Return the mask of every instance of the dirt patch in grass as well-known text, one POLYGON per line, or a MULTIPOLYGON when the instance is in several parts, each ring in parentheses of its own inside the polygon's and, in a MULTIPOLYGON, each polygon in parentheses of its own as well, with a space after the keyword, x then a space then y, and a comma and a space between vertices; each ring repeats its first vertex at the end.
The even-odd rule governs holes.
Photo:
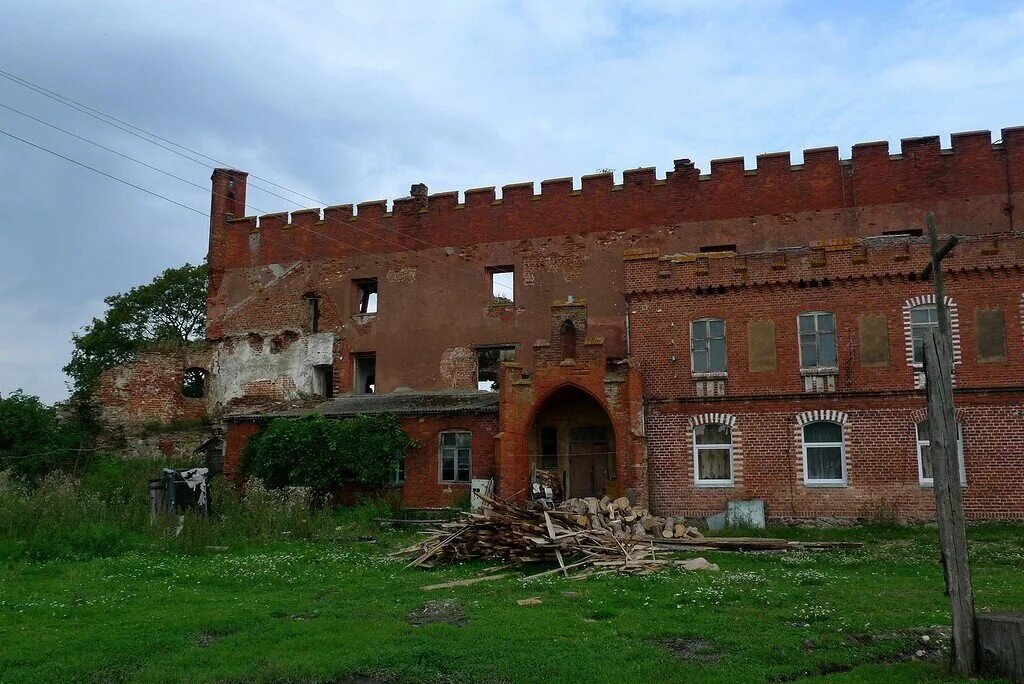
POLYGON ((409 616, 409 622, 417 626, 438 623, 463 626, 468 622, 463 605, 457 599, 443 599, 429 602, 422 607, 411 612, 409 616))
POLYGON ((196 646, 200 648, 206 648, 228 636, 229 632, 225 630, 213 629, 208 628, 203 630, 196 640, 196 646))
POLYGON ((894 651, 885 656, 878 658, 876 662, 894 663, 921 660, 937 660, 948 656, 951 643, 952 634, 950 626, 934 626, 899 630, 878 634, 846 634, 847 641, 861 645, 884 645, 893 644, 898 645, 894 651))
POLYGON ((723 655, 714 642, 700 638, 677 637, 666 639, 661 642, 662 646, 680 660, 705 664, 712 664, 717 662, 723 655))

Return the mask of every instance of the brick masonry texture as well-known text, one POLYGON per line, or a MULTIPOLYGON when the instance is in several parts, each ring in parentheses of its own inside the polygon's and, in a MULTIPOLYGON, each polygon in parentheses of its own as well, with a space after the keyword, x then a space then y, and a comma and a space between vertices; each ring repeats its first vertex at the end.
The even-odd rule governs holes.
MULTIPOLYGON (((421 446, 409 456, 403 499, 408 505, 445 505, 465 495, 467 488, 437 482, 438 432, 461 425, 473 431, 473 477, 496 478, 502 496, 523 496, 535 465, 537 417, 552 397, 573 395, 608 416, 616 456, 609 491, 649 498, 659 513, 717 513, 730 498, 764 497, 771 517, 865 517, 884 511, 909 518, 931 515, 931 492, 918 483, 913 425, 924 409, 920 370, 910 360, 909 308, 928 301, 932 284, 917 277, 929 250, 923 239, 882 234, 922 228, 926 211, 935 211, 941 232, 964 238, 945 265, 956 334, 956 397, 964 422, 968 510, 971 517, 1024 517, 1020 430, 1024 363, 1021 208, 1024 204, 1024 128, 1006 128, 995 144, 989 131, 954 133, 946 150, 936 136, 905 139, 894 153, 885 142, 856 144, 847 160, 834 147, 805 150, 798 166, 784 153, 759 155, 752 170, 739 158, 713 160, 707 175, 681 159, 662 177, 652 168, 626 170, 619 185, 606 173, 528 183, 452 192, 245 217, 246 173, 220 168, 212 175, 207 336, 212 395, 205 405, 213 415, 309 398, 323 378, 315 368, 332 365, 334 393, 353 392, 355 354, 376 354, 375 391, 474 388, 476 347, 514 344, 516 361, 502 368, 498 416, 402 418, 421 446), (815 488, 804 485, 799 422, 818 410, 843 421, 848 481, 841 487, 815 488), (733 429, 734 486, 711 489, 693 485, 692 428, 714 415, 727 416, 733 429), (800 373, 796 316, 809 310, 835 313, 838 362, 828 373, 800 373), (695 378, 690 369, 689 322, 707 316, 726 321, 728 373, 695 378), (490 271, 514 267, 514 304, 491 301, 490 271), (377 279, 378 312, 359 315, 356 279, 377 279), (996 332, 1002 320, 1004 340, 978 339, 979 320, 996 332), (576 334, 571 356, 561 331, 567 320, 576 334), (318 296, 319 318, 311 321, 309 294, 318 296)), ((194 408, 160 396, 178 359, 158 373, 153 367, 104 396, 124 414, 183 415, 194 408), (163 379, 142 382, 151 371, 163 379)), ((226 462, 234 463, 257 423, 228 422, 226 462)))

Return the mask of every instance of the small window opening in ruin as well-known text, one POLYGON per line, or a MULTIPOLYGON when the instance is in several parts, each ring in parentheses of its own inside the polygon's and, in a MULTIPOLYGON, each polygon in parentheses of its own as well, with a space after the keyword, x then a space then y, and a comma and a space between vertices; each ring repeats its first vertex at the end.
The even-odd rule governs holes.
POLYGON ((515 346, 506 346, 484 347, 477 349, 477 386, 479 390, 497 391, 499 382, 501 362, 515 360, 515 346))
POLYGON ((311 292, 303 295, 307 308, 307 330, 311 333, 318 333, 320 325, 320 298, 318 294, 311 292))
POLYGON ((491 296, 493 304, 514 304, 514 267, 510 266, 502 266, 489 269, 491 284, 491 296))
POLYGON ((736 244, 723 244, 721 245, 711 245, 701 246, 698 250, 702 253, 729 252, 737 252, 736 244))
POLYGON ((353 355, 354 371, 354 391, 358 394, 367 394, 375 392, 375 380, 376 358, 375 353, 366 353, 353 355))
POLYGON ((327 398, 333 398, 334 376, 332 364, 321 364, 313 366, 313 390, 315 394, 327 398))
POLYGON ((557 428, 551 427, 541 427, 539 435, 539 441, 542 469, 551 470, 557 469, 558 465, 558 456, 557 452, 558 442, 558 433, 557 428))
POLYGON ((910 228, 908 229, 903 229, 882 231, 882 236, 904 236, 921 237, 923 234, 923 229, 919 228, 910 228))
POLYGON ((563 359, 576 359, 577 336, 575 327, 571 320, 565 320, 560 328, 560 334, 563 359))
POLYGON ((182 394, 186 397, 191 398, 203 398, 206 394, 207 371, 199 368, 191 368, 184 371, 181 387, 182 394))
POLYGON ((356 312, 359 314, 374 314, 377 312, 378 298, 378 280, 375 278, 353 280, 354 283, 357 301, 357 308, 356 312))

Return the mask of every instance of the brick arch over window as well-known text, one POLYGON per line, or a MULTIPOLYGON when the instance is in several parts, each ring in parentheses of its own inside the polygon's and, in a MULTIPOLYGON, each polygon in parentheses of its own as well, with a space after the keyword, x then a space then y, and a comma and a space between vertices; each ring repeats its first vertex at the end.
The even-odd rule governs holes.
MULTIPOLYGON (((915 425, 927 419, 928 415, 927 408, 921 407, 911 410, 910 415, 912 425, 915 425)), ((956 422, 963 424, 966 423, 967 412, 961 407, 954 407, 954 413, 956 422)))
MULTIPOLYGON (((911 321, 911 310, 917 307, 925 305, 936 305, 935 294, 926 294, 907 299, 904 303, 902 312, 905 342, 905 355, 908 366, 916 367, 920 364, 915 364, 913 358, 913 343, 911 321)), ((945 302, 949 315, 952 337, 954 364, 958 364, 962 361, 958 311, 954 300, 946 295, 945 302)))
POLYGON ((808 424, 821 421, 835 423, 842 426, 844 458, 847 483, 851 480, 853 472, 853 464, 851 442, 851 432, 847 414, 841 411, 828 409, 799 412, 795 417, 794 430, 794 460, 798 481, 804 482, 805 468, 803 451, 804 441, 803 429, 808 424))
POLYGON ((738 426, 736 418, 733 414, 719 413, 705 413, 692 416, 688 418, 687 441, 692 457, 686 460, 689 464, 688 481, 692 483, 695 477, 694 468, 694 462, 692 455, 694 440, 693 428, 708 424, 720 424, 729 426, 732 445, 732 469, 734 486, 739 487, 743 481, 744 465, 742 431, 738 426))

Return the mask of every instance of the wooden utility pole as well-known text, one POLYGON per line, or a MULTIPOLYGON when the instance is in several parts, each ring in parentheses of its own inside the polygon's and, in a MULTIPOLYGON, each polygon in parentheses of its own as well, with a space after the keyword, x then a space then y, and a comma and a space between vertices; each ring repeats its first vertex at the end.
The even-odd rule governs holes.
POLYGON ((924 340, 924 367, 926 379, 928 418, 930 434, 930 452, 940 545, 947 592, 951 603, 953 634, 952 643, 954 668, 963 677, 977 674, 977 654, 974 605, 969 566, 957 439, 958 433, 954 409, 952 383, 954 364, 951 324, 945 300, 941 261, 958 243, 954 235, 940 250, 934 214, 928 213, 927 220, 931 249, 931 262, 921 274, 933 279, 939 329, 929 331, 924 340))

